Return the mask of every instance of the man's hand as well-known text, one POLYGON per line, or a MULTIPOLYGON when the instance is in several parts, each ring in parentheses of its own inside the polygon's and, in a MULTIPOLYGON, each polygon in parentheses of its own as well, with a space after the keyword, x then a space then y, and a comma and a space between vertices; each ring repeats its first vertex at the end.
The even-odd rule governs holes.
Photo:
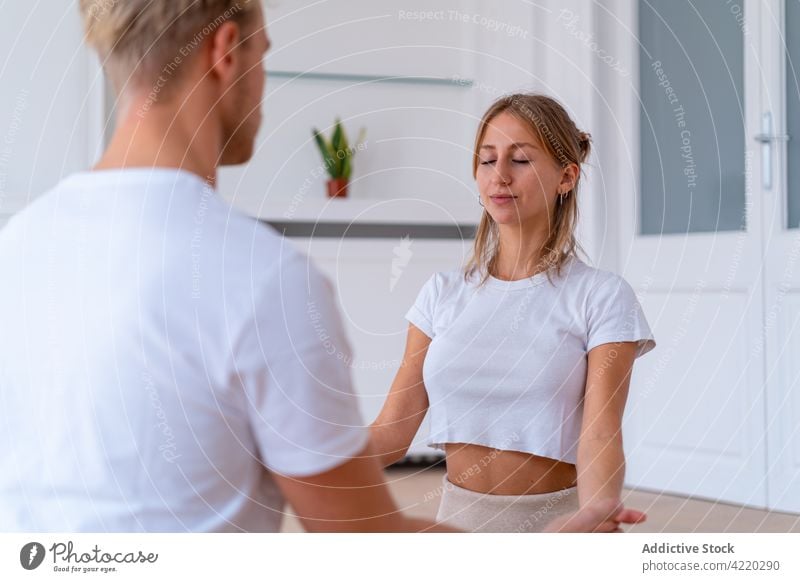
POLYGON ((581 533, 596 532, 607 533, 611 532, 615 533, 622 532, 619 524, 626 523, 634 524, 644 522, 647 514, 633 509, 625 509, 619 500, 606 499, 585 506, 573 513, 556 519, 545 528, 544 532, 571 533, 581 533))

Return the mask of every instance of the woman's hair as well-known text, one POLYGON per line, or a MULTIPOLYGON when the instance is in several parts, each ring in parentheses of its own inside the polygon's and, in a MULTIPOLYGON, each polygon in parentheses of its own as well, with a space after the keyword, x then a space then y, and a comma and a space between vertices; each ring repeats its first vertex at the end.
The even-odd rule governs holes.
MULTIPOLYGON (((549 235, 543 247, 543 251, 539 266, 547 272, 548 280, 552 267, 560 275, 562 266, 570 258, 584 252, 575 236, 578 214, 577 194, 580 177, 580 168, 589 155, 591 136, 587 133, 580 131, 561 104, 553 98, 539 94, 513 94, 500 98, 491 105, 482 118, 476 136, 473 158, 473 176, 476 176, 480 161, 479 151, 488 126, 500 113, 509 113, 533 131, 546 151, 563 167, 573 163, 578 165, 579 171, 573 189, 558 197, 550 218, 549 235)), ((481 284, 487 280, 493 269, 499 250, 499 227, 488 212, 484 210, 476 234, 472 256, 465 268, 465 278, 477 273, 481 284)), ((528 264, 529 269, 537 266, 528 264)))

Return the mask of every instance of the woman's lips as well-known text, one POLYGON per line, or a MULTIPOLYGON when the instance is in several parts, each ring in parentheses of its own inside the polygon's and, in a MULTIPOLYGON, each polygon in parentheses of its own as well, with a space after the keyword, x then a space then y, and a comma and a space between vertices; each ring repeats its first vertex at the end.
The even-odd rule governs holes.
POLYGON ((490 196, 490 200, 495 204, 500 205, 505 205, 512 204, 517 197, 510 195, 498 195, 496 196, 490 196))

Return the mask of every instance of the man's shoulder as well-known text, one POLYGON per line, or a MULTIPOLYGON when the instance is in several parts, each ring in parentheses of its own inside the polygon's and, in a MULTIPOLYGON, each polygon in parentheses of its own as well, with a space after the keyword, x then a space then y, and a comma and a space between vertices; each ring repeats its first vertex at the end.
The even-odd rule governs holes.
POLYGON ((217 196, 215 200, 216 219, 219 224, 219 233, 230 243, 235 243, 251 247, 255 250, 282 246, 285 242, 284 236, 268 223, 247 214, 233 206, 222 198, 217 196))

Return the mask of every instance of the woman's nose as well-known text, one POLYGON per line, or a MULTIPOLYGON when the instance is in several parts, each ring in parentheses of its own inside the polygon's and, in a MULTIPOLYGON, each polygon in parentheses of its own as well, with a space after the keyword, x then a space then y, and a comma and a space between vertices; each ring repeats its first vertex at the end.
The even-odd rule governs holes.
POLYGON ((506 161, 498 160, 494 167, 493 179, 495 183, 503 185, 508 185, 511 181, 511 168, 510 164, 506 161))

